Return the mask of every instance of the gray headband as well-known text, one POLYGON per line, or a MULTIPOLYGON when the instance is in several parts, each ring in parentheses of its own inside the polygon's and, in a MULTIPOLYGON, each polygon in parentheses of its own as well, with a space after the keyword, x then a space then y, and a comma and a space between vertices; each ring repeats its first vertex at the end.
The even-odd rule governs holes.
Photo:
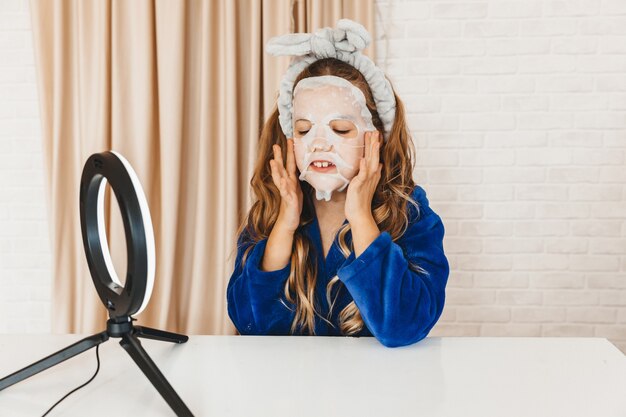
POLYGON ((292 116, 292 106, 294 81, 303 70, 315 61, 326 58, 336 58, 353 66, 362 74, 370 86, 379 116, 384 128, 383 136, 386 140, 390 133, 395 118, 396 108, 396 103, 392 88, 384 73, 371 59, 360 52, 370 44, 371 37, 368 31, 360 24, 348 19, 340 19, 335 29, 327 27, 318 30, 313 33, 295 33, 271 38, 266 45, 266 52, 275 56, 285 55, 292 56, 290 65, 281 81, 278 100, 279 120, 283 133, 288 137, 293 137, 292 116))

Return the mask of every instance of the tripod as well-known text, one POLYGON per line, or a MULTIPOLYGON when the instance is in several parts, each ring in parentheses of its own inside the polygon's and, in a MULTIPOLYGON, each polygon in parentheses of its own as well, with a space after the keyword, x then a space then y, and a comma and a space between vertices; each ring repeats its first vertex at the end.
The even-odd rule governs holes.
POLYGON ((153 288, 155 272, 155 245, 150 213, 139 179, 127 160, 121 155, 112 151, 92 154, 86 162, 82 173, 80 189, 80 206, 81 228, 85 252, 92 280, 101 301, 109 313, 106 331, 85 338, 0 380, 0 391, 25 379, 107 341, 110 337, 121 338, 120 343, 173 410, 180 417, 194 416, 143 348, 138 338, 143 338, 175 343, 185 343, 189 336, 133 325, 133 316, 143 311, 147 305, 153 288), (113 266, 104 229, 104 194, 107 181, 111 186, 117 199, 124 224, 127 252, 127 271, 125 283, 122 284, 113 266))
POLYGON ((127 316, 126 318, 108 319, 106 331, 89 336, 0 380, 0 391, 19 382, 107 341, 110 337, 121 338, 120 344, 127 352, 157 390, 178 416, 194 416, 143 348, 139 339, 142 338, 175 343, 183 343, 188 340, 188 336, 140 326, 133 326, 132 321, 135 320, 127 316))

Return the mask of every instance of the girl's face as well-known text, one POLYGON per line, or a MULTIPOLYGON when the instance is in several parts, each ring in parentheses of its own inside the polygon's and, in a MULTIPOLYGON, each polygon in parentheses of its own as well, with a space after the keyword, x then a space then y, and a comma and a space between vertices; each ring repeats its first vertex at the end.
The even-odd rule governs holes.
POLYGON ((358 172, 360 158, 363 157, 365 132, 374 130, 370 113, 365 104, 365 98, 362 92, 347 80, 334 76, 308 77, 299 82, 294 90, 293 107, 294 147, 297 166, 301 173, 300 179, 309 182, 316 190, 316 199, 329 201, 333 191, 343 191, 358 172))

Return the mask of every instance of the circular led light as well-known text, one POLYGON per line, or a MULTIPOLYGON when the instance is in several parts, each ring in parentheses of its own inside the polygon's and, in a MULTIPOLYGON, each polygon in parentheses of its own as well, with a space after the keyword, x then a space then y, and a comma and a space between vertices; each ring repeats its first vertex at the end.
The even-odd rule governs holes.
POLYGON ((84 247, 92 279, 101 300, 107 309, 111 318, 135 315, 141 313, 147 305, 153 289, 155 272, 155 244, 151 218, 146 198, 138 178, 130 163, 119 153, 111 151, 91 155, 85 164, 82 175, 80 190, 80 205, 81 227, 84 247), (104 216, 104 196, 107 182, 111 186, 119 205, 125 231, 127 254, 127 270, 125 282, 123 286, 113 266, 106 235, 104 216))

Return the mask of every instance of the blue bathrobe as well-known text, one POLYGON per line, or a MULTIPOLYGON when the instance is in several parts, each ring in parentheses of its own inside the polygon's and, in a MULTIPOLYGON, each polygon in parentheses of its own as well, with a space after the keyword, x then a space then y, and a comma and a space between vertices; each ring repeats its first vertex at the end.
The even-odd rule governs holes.
MULTIPOLYGON (((310 253, 317 265, 318 276, 316 286, 317 304, 321 315, 328 317, 329 307, 326 298, 326 285, 336 274, 341 282, 335 283, 330 300, 337 296, 330 321, 334 326, 315 316, 315 335, 340 335, 338 320, 339 312, 354 299, 364 321, 364 327, 357 336, 374 336, 385 346, 394 347, 412 344, 426 337, 439 318, 444 307, 446 285, 449 273, 449 265, 443 249, 444 226, 439 216, 431 209, 424 189, 417 185, 411 195, 420 207, 419 217, 414 205, 407 204, 409 227, 395 243, 388 232, 382 232, 357 259, 353 251, 347 259, 343 256, 336 237, 324 260, 319 226, 316 215, 311 223, 303 226, 303 231, 310 239, 316 250, 310 253), (416 272, 408 267, 408 261, 421 267, 429 273, 416 272)), ((256 243, 243 266, 241 262, 245 250, 253 243, 244 230, 239 237, 235 268, 227 288, 228 314, 241 335, 288 335, 295 314, 282 303, 294 308, 284 297, 284 287, 290 271, 290 263, 282 269, 269 272, 260 269, 267 238, 256 243)), ((346 241, 351 242, 351 232, 347 232, 346 241)))

